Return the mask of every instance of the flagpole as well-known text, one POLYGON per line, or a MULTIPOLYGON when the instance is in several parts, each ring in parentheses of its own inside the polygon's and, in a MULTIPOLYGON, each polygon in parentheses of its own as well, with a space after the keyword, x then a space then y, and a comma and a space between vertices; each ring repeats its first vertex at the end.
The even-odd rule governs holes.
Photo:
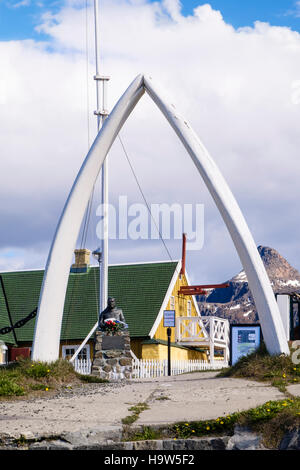
MULTIPOLYGON (((100 277, 99 282, 99 316, 106 307, 108 295, 108 167, 107 160, 106 158, 102 166, 101 177, 101 202, 103 209, 103 230, 101 244, 101 260, 99 264, 99 273, 100 277)), ((108 114, 107 107, 107 88, 109 77, 100 74, 100 44, 99 21, 99 0, 94 0, 95 39, 95 52, 96 74, 94 78, 96 82, 96 91, 97 109, 94 113, 97 117, 97 131, 99 132, 108 114)))
MULTIPOLYGON (((101 203, 103 207, 103 230, 100 250, 96 249, 93 253, 97 257, 99 264, 99 301, 98 306, 100 315, 107 305, 108 291, 108 210, 108 172, 107 157, 103 164, 101 174, 101 203)), ((94 0, 95 41, 95 56, 96 72, 94 79, 96 82, 96 101, 97 109, 93 112, 97 117, 97 132, 99 132, 108 114, 107 107, 107 87, 109 79, 109 76, 99 75, 100 67, 99 26, 99 11, 98 0, 94 0)), ((74 362, 78 355, 97 328, 98 324, 98 319, 94 326, 80 346, 76 351, 70 360, 70 362, 74 362)))

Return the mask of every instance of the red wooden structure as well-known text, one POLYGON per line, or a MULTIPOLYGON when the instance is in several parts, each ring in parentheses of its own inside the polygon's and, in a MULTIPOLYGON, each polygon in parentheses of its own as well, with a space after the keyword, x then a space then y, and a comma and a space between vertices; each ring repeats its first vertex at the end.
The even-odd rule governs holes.
POLYGON ((181 286, 179 292, 178 290, 178 295, 202 295, 206 293, 206 290, 221 288, 225 288, 229 287, 230 283, 225 283, 221 284, 204 285, 186 286, 181 286))
MULTIPOLYGON (((205 291, 207 290, 221 288, 225 288, 229 287, 230 283, 224 283, 222 284, 205 285, 185 286, 181 286, 179 292, 178 290, 178 295, 202 295, 206 293, 205 291)), ((186 234, 183 234, 182 249, 182 258, 181 269, 180 274, 185 274, 186 254, 186 234)))

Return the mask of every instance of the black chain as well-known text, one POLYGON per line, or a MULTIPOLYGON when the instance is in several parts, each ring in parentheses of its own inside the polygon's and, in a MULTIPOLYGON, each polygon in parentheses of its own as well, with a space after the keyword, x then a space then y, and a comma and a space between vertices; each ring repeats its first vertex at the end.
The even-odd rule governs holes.
POLYGON ((10 332, 15 328, 19 328, 23 326, 29 321, 34 318, 37 314, 37 308, 35 308, 28 316, 16 322, 13 326, 9 326, 1 328, 0 331, 0 335, 6 334, 10 332))

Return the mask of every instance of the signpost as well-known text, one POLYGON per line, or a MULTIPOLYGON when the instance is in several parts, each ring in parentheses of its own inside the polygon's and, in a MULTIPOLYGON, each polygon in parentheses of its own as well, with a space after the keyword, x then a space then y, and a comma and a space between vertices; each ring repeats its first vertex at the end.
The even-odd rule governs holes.
POLYGON ((175 326, 175 310, 166 310, 164 312, 163 321, 163 325, 167 328, 168 346, 168 376, 171 376, 171 336, 172 330, 175 326))

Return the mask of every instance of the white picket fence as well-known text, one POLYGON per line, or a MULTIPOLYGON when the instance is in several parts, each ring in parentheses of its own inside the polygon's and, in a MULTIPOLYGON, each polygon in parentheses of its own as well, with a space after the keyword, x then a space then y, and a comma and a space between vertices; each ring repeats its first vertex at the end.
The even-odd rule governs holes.
MULTIPOLYGON (((153 360, 149 359, 139 360, 137 359, 132 361, 132 378, 153 378, 168 375, 168 360, 153 360)), ((171 375, 177 375, 190 372, 198 371, 215 370, 219 370, 225 367, 228 367, 228 363, 223 361, 215 361, 212 363, 204 361, 194 360, 171 360, 171 375)))
MULTIPOLYGON (((132 362, 132 373, 131 377, 136 379, 153 378, 168 375, 168 360, 143 359, 145 360, 133 359, 132 362)), ((228 366, 228 363, 221 361, 215 361, 212 363, 204 361, 194 360, 171 360, 171 376, 190 372, 212 370, 218 370, 228 366)), ((92 360, 85 360, 76 358, 73 363, 75 371, 84 375, 89 375, 91 371, 92 360)))
POLYGON ((73 363, 75 371, 83 375, 88 375, 91 373, 91 369, 92 361, 89 359, 80 359, 76 358, 73 363))

